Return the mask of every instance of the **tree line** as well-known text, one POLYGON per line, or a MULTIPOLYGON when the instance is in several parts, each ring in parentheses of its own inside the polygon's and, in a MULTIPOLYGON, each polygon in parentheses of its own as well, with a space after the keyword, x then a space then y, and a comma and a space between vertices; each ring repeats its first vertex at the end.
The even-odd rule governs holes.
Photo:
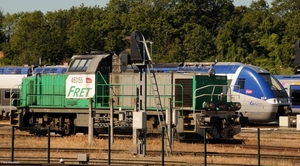
POLYGON ((294 51, 293 45, 300 36, 300 1, 290 0, 274 0, 270 5, 264 0, 253 1, 250 6, 233 6, 233 0, 110 0, 106 7, 92 6, 74 6, 67 10, 61 10, 44 13, 40 11, 11 13, 0 12, 0 49, 5 55, 0 61, 0 65, 9 65, 38 64, 40 57, 44 65, 57 65, 69 61, 73 54, 87 54, 95 50, 100 50, 110 52, 116 52, 130 48, 130 41, 125 38, 135 30, 141 31, 146 39, 153 42, 151 46, 153 60, 157 63, 178 62, 211 62, 216 60, 220 62, 238 62, 256 65, 264 68, 275 74, 295 74, 295 69, 293 57, 294 51))

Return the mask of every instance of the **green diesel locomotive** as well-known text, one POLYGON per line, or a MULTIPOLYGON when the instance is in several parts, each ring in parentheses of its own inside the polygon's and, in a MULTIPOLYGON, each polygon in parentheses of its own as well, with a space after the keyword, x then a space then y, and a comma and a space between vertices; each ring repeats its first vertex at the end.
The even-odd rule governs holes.
MULTIPOLYGON (((85 55, 74 55, 66 73, 62 74, 45 75, 41 74, 24 78, 20 87, 20 98, 13 100, 13 105, 17 107, 17 111, 11 112, 11 125, 17 126, 21 130, 26 130, 36 133, 46 130, 50 125, 50 130, 63 135, 81 132, 87 133, 88 129, 89 107, 92 107, 94 134, 106 133, 111 119, 113 119, 114 129, 114 133, 127 134, 132 133, 133 121, 133 112, 139 111, 139 95, 141 92, 140 79, 141 73, 127 67, 133 65, 130 56, 126 51, 119 53, 109 53, 85 55), (90 106, 90 98, 93 102, 90 106), (111 115, 111 109, 113 109, 113 115, 111 115)), ((217 76, 206 73, 201 75, 192 73, 159 72, 151 71, 155 72, 155 86, 151 79, 146 80, 146 92, 145 97, 147 105, 144 109, 147 115, 146 128, 147 133, 160 133, 162 125, 165 125, 167 120, 160 121, 160 118, 165 119, 166 110, 171 110, 172 117, 172 121, 169 126, 175 129, 179 138, 185 138, 188 136, 203 136, 204 127, 211 138, 231 138, 241 130, 241 125, 247 124, 247 117, 242 117, 234 112, 242 107, 239 103, 234 103, 230 101, 230 88, 228 85, 226 76, 217 76), (160 103, 159 112, 157 110, 157 94, 159 94, 160 103), (153 87, 156 86, 159 93, 154 94, 153 87)))

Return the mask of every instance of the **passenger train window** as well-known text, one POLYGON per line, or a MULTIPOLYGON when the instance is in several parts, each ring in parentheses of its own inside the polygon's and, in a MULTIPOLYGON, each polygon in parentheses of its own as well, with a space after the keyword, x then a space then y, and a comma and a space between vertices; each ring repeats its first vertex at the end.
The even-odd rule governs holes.
POLYGON ((14 70, 12 69, 8 69, 7 72, 7 74, 14 74, 14 70))
POLYGON ((244 89, 245 87, 245 79, 239 79, 238 81, 238 85, 240 89, 244 89))
POLYGON ((11 74, 21 74, 22 73, 22 69, 14 68, 8 69, 8 72, 6 73, 11 74))
POLYGON ((67 71, 67 68, 63 68, 65 69, 62 69, 61 73, 63 74, 64 73, 67 71))
POLYGON ((50 73, 50 69, 44 69, 43 74, 47 74, 50 73))
POLYGON ((22 73, 22 69, 16 69, 15 72, 15 74, 21 74, 22 73))
POLYGON ((34 72, 34 74, 41 73, 43 69, 35 69, 34 72))
POLYGON ((54 74, 57 73, 57 68, 53 68, 55 69, 50 69, 50 73, 54 74))
POLYGON ((6 99, 10 99, 10 97, 14 98, 18 98, 19 94, 19 90, 14 90, 13 89, 11 94, 10 92, 11 90, 7 90, 9 89, 5 90, 5 97, 6 99))
POLYGON ((262 73, 260 74, 265 81, 266 81, 273 91, 284 91, 283 87, 282 87, 280 82, 272 75, 267 73, 268 74, 264 73, 262 73))
POLYGON ((300 105, 300 89, 295 89, 291 91, 292 103, 294 105, 300 105))

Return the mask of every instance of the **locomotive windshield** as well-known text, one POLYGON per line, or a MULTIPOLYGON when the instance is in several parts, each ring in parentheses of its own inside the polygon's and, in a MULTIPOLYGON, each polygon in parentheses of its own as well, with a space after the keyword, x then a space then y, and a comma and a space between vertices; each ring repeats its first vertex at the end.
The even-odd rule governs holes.
POLYGON ((264 73, 262 73, 260 74, 269 85, 275 96, 276 95, 278 97, 286 97, 286 95, 287 95, 285 90, 280 83, 273 75, 264 73))
POLYGON ((72 63, 70 67, 69 71, 79 71, 83 72, 81 71, 86 71, 89 65, 92 60, 93 59, 89 59, 83 58, 81 59, 75 59, 72 63))

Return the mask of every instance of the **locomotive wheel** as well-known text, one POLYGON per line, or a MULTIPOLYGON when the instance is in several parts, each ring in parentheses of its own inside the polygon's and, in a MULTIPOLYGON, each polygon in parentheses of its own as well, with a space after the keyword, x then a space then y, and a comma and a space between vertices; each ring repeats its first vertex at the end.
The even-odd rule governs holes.
POLYGON ((71 133, 71 129, 70 125, 66 125, 68 126, 65 126, 64 131, 65 136, 66 135, 70 135, 71 133))
POLYGON ((234 131, 232 126, 228 126, 222 130, 221 137, 225 139, 232 138, 233 136, 234 131))
POLYGON ((221 138, 221 135, 219 130, 218 127, 214 126, 213 126, 210 133, 211 137, 216 139, 221 138))

